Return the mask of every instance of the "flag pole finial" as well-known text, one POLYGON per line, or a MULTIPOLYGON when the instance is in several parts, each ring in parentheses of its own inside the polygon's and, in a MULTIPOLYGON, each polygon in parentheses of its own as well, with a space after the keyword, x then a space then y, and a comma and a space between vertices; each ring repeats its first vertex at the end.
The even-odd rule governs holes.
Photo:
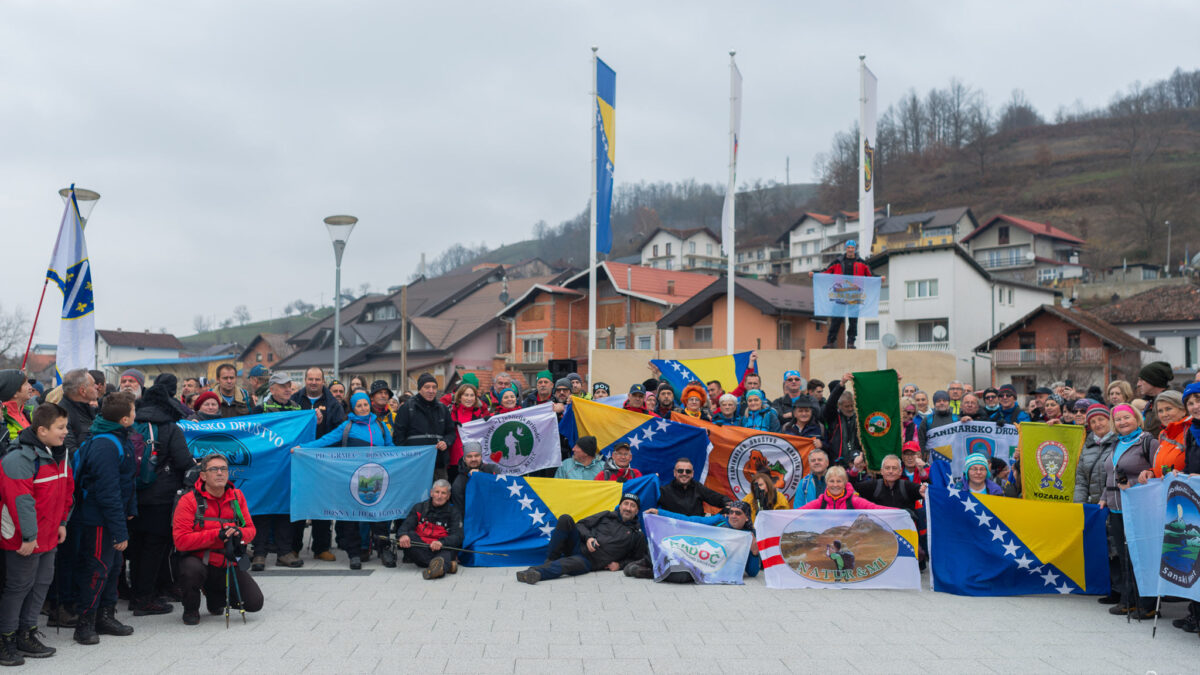
POLYGON ((594 44, 591 48, 594 54, 598 52, 599 47, 595 45, 594 44))
POLYGON ((733 57, 736 55, 736 51, 734 50, 730 50, 729 53, 730 56, 733 57))
POLYGON ((866 55, 864 54, 860 54, 859 57, 860 61, 865 61, 866 55))

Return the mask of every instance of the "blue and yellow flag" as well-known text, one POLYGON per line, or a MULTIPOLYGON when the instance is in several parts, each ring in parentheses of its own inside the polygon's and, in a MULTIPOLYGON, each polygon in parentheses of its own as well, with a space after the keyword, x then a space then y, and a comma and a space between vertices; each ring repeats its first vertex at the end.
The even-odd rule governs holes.
POLYGON ((960 483, 949 482, 949 461, 932 461, 932 474, 928 491, 930 559, 933 570, 933 590, 967 596, 1001 596, 1039 594, 1106 594, 1111 590, 1105 528, 1106 510, 1095 505, 1050 503, 972 493, 960 483))
POLYGON ((595 58, 596 70, 596 137, 595 141, 596 181, 597 252, 610 253, 612 248, 611 207, 613 191, 615 159, 615 72, 599 58, 595 58))
POLYGON ((631 465, 645 476, 656 474, 663 485, 672 480, 675 461, 682 456, 692 460, 697 478, 704 472, 710 439, 704 429, 575 397, 559 424, 559 431, 572 445, 579 436, 591 435, 596 437, 601 454, 607 457, 618 442, 629 443, 633 456, 631 465))
POLYGON ((600 511, 616 509, 624 492, 638 494, 643 511, 657 505, 658 495, 657 479, 652 476, 639 478, 625 483, 544 478, 528 478, 478 472, 471 475, 467 487, 466 495, 464 548, 503 555, 504 556, 463 554, 461 560, 467 565, 495 567, 536 565, 545 561, 547 544, 559 517, 567 514, 577 521, 600 511))
POLYGON ((670 383, 678 397, 689 382, 698 381, 704 384, 713 380, 718 380, 726 391, 731 391, 738 387, 746 370, 751 367, 750 350, 730 355, 707 358, 691 359, 652 359, 651 363, 661 372, 661 378, 670 383))

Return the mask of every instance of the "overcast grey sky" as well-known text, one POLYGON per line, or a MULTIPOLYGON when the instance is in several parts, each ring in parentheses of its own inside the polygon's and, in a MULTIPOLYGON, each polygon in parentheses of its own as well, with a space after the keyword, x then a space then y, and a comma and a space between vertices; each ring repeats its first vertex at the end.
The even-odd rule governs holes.
MULTIPOLYGON (((728 50, 736 48, 745 86, 739 179, 784 179, 785 158, 791 157, 792 182, 813 181, 813 158, 857 118, 857 54, 866 52, 885 106, 913 86, 922 93, 957 76, 1000 104, 1019 86, 1045 116, 1077 100, 1097 106, 1134 81, 1160 79, 1176 67, 1200 68, 1200 5, 1186 0, 1118 3, 1014 2, 584 2, 208 1, 199 3, 99 1, 8 0, 0 6, 0 213, 5 255, 0 270, 0 305, 34 311, 63 207, 55 191, 73 182, 103 194, 87 232, 96 290, 97 327, 190 333, 194 314, 229 316, 234 306, 246 303, 255 319, 267 318, 293 299, 330 300, 334 257, 321 218, 343 212, 361 218, 344 254, 344 286, 382 288, 407 280, 422 252, 435 255, 454 242, 509 243, 526 237, 539 218, 554 225, 583 209, 589 192, 591 44, 617 72, 616 181, 725 181, 728 122, 728 50)), ((37 341, 55 342, 61 298, 51 289, 37 341)))

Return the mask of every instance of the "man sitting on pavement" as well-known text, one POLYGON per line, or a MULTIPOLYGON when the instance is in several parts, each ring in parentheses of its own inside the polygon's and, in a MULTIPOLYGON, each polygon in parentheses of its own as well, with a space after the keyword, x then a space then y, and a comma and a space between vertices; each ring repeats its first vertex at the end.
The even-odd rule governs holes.
POLYGON ((444 478, 435 481, 430 491, 430 499, 415 505, 397 531, 396 545, 404 551, 404 560, 426 569, 422 573, 423 579, 430 580, 442 577, 448 572, 452 574, 457 572, 456 552, 442 548, 448 546, 457 548, 462 546, 464 534, 462 510, 451 502, 451 485, 444 478))
POLYGON ((570 515, 565 514, 559 517, 549 543, 546 562, 516 573, 517 580, 530 584, 567 575, 576 576, 599 570, 619 571, 629 564, 647 556, 647 542, 639 522, 640 499, 634 493, 624 494, 617 508, 612 511, 604 511, 591 515, 576 523, 570 515))

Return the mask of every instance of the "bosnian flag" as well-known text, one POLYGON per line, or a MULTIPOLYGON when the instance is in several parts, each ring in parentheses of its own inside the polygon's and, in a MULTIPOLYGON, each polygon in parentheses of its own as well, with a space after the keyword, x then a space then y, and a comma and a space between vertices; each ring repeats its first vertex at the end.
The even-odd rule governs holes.
POLYGON ((93 289, 88 254, 74 189, 72 185, 63 215, 57 240, 47 272, 47 279, 55 284, 63 294, 63 299, 56 362, 56 379, 60 383, 63 374, 73 369, 82 368, 92 369, 96 367, 93 289))

